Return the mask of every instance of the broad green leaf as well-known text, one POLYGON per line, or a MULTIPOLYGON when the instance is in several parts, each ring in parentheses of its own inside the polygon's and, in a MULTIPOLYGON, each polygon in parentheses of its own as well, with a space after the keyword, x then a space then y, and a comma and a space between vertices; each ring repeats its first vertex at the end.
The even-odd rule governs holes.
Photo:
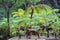
POLYGON ((59 9, 53 9, 53 12, 59 12, 59 9))

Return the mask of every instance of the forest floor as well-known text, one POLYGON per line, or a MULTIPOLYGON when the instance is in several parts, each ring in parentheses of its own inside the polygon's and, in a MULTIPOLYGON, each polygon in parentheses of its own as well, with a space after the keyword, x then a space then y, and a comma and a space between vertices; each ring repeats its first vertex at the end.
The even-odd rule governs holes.
POLYGON ((24 36, 21 37, 21 39, 18 37, 17 36, 9 39, 7 40, 60 40, 60 39, 54 38, 56 37, 51 37, 51 35, 48 39, 46 36, 40 36, 40 38, 36 37, 38 36, 33 36, 32 34, 31 39, 29 39, 24 36))

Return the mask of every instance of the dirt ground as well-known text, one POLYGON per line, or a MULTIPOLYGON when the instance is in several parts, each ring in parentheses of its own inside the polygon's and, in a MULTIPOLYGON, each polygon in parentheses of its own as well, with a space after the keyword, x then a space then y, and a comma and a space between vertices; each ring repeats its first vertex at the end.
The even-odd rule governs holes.
POLYGON ((51 37, 47 38, 46 36, 40 36, 40 38, 36 37, 38 36, 33 36, 33 34, 30 39, 29 39, 24 36, 21 37, 21 39, 18 37, 17 36, 9 39, 7 40, 60 40, 60 39, 54 38, 56 37, 51 37))

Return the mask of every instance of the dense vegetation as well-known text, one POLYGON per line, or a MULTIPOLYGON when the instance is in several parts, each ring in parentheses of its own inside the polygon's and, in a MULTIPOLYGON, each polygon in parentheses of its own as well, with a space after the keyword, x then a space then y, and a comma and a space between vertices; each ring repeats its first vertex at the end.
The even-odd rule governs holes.
MULTIPOLYGON (((46 29, 47 28, 52 28, 54 32, 58 35, 60 34, 60 24, 59 26, 60 22, 60 14, 58 13, 59 11, 58 7, 59 9, 59 7, 60 6, 58 1, 58 4, 57 1, 56 2, 53 0, 54 3, 56 3, 56 5, 55 6, 50 5, 53 3, 50 3, 52 1, 48 0, 50 1, 46 0, 0 0, 0 28, 1 30, 5 29, 7 31, 5 31, 8 35, 6 36, 11 36, 12 37, 16 35, 16 28, 19 27, 20 27, 24 30, 23 32, 22 30, 21 35, 24 35, 24 32, 26 32, 26 28, 25 30, 26 26, 26 25, 33 26, 34 26, 35 30, 36 29, 38 28, 35 28, 35 26, 41 26, 41 27, 46 29), (55 32, 58 31, 58 33, 55 32), (56 6, 58 5, 59 5, 59 6, 56 6), (25 29, 23 29, 23 28, 24 28, 25 29)), ((45 31, 49 32, 46 30, 41 30, 43 31, 47 32, 45 31)), ((5 34, 4 32, 3 34, 5 34)), ((54 4, 53 4, 53 5, 54 5, 54 4)))

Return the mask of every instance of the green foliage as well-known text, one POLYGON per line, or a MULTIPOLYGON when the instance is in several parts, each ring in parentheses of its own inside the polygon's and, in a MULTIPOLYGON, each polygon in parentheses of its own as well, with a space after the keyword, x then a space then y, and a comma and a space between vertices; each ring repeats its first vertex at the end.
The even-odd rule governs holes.
MULTIPOLYGON (((1 3, 0 7, 2 4, 2 7, 4 11, 3 10, 4 14, 3 16, 6 17, 7 16, 7 12, 6 14, 7 10, 9 11, 11 13, 17 10, 17 8, 18 8, 24 4, 28 3, 29 4, 36 3, 40 1, 41 0, 0 0, 0 5, 1 3), (30 3, 28 2, 32 1, 32 3, 30 3), (10 6, 10 8, 7 7, 10 6), (4 2, 4 3, 3 4, 3 2, 4 2), (9 9, 10 10, 8 10, 8 9, 9 9)), ((12 16, 12 15, 11 14, 11 16, 12 16)))
POLYGON ((32 17, 32 19, 30 19, 30 14, 32 11, 31 7, 27 7, 27 9, 25 11, 23 11, 24 12, 24 14, 20 11, 20 12, 19 11, 17 13, 14 13, 14 15, 13 16, 15 16, 15 17, 18 16, 19 18, 17 18, 19 20, 23 22, 20 22, 20 25, 27 23, 30 25, 30 24, 37 25, 38 23, 41 23, 41 24, 45 25, 45 24, 48 24, 49 23, 49 21, 54 21, 56 18, 53 17, 58 17, 54 13, 55 11, 52 10, 52 8, 46 5, 41 4, 40 6, 33 6, 34 12, 32 17), (20 12, 24 15, 21 16, 20 12), (18 13, 19 12, 19 13, 18 13), (43 14, 44 14, 44 15, 43 14), (16 16, 15 15, 16 15, 16 16), (20 15, 20 16, 19 15, 20 15), (21 24, 22 23, 22 24, 21 24))
POLYGON ((2 0, 0 0, 0 3, 2 3, 2 0))
POLYGON ((31 0, 31 1, 33 5, 42 0, 31 0))
POLYGON ((7 19, 6 18, 2 18, 4 19, 0 21, 0 28, 5 28, 7 25, 7 19))
MULTIPOLYGON (((27 23, 28 25, 32 25, 32 26, 38 26, 39 23, 40 23, 45 26, 49 25, 49 23, 56 20, 57 21, 50 26, 49 27, 52 27, 55 28, 56 27, 57 30, 60 30, 60 25, 59 24, 60 24, 60 18, 58 17, 60 14, 57 15, 56 12, 58 12, 59 11, 59 9, 52 9, 51 7, 48 6, 48 5, 45 5, 45 4, 35 5, 36 3, 39 2, 40 0, 4 0, 4 5, 3 3, 2 0, 0 0, 0 3, 2 3, 2 4, 0 4, 1 7, 0 7, 0 15, 3 15, 2 13, 4 13, 5 16, 4 17, 9 15, 7 15, 8 13, 7 13, 9 11, 10 14, 11 16, 10 16, 11 18, 9 18, 10 23, 9 24, 10 24, 10 34, 11 36, 15 36, 16 35, 16 27, 18 27, 18 26, 24 26, 25 27, 27 23), (23 4, 34 5, 34 6, 31 7, 26 7, 26 10, 24 10, 22 8, 19 7, 22 6, 23 4), (32 9, 31 8, 33 8, 34 11, 32 16, 32 19, 30 19, 31 18, 31 12, 32 12, 32 9), (8 6, 11 6, 10 8, 8 8, 8 6), (12 16, 11 13, 13 14, 13 17, 11 17, 12 16), (18 9, 18 11, 16 11, 18 9), (8 3, 6 4, 6 3, 8 3), (8 4, 10 4, 8 5, 8 4), (10 9, 8 10, 8 9, 10 9), (13 13, 12 12, 13 12, 13 13)), ((7 26, 8 23, 7 23, 7 18, 2 18, 2 20, 0 21, 0 28, 3 27, 7 26)), ((23 34, 25 31, 22 31, 21 34, 23 34)))
POLYGON ((14 14, 13 12, 14 16, 22 16, 24 14, 24 10, 22 9, 18 9, 18 12, 14 12, 14 14))

